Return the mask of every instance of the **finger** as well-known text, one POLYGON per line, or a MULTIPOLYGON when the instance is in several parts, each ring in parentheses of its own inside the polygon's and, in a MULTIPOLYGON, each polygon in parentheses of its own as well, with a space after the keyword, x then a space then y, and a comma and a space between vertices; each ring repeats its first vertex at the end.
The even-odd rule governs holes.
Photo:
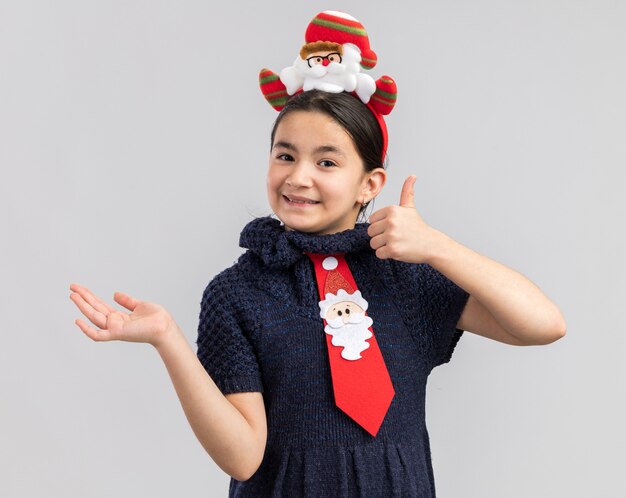
POLYGON ((405 180, 402 188, 400 200, 400 206, 407 207, 414 207, 414 197, 413 188, 416 177, 415 175, 412 175, 405 180))
POLYGON ((371 214, 368 220, 370 224, 372 224, 385 218, 387 214, 386 208, 383 208, 378 210, 371 214))
POLYGON ((116 292, 114 295, 114 300, 121 305, 130 311, 134 311, 134 310, 140 301, 136 299, 129 295, 122 292, 116 292))
POLYGON ((382 245, 384 246, 379 247, 375 252, 376 257, 380 259, 387 259, 389 258, 388 254, 388 250, 386 245, 382 245))
POLYGON ((386 237, 383 236, 385 235, 378 235, 370 239, 370 245, 372 249, 377 250, 386 245, 386 237))
POLYGON ((117 310, 99 298, 87 288, 76 284, 71 284, 70 289, 76 292, 81 295, 81 297, 95 309, 105 315, 117 310))
POLYGON ((93 323, 98 326, 102 328, 106 327, 107 319, 107 314, 104 313, 95 309, 87 302, 83 298, 81 294, 75 292, 70 295, 70 298, 76 305, 83 314, 86 317, 93 323))
POLYGON ((88 337, 95 341, 107 341, 111 340, 110 332, 105 329, 95 329, 81 319, 76 319, 75 323, 88 337))
POLYGON ((367 232, 369 236, 373 238, 385 232, 386 224, 385 219, 378 221, 371 224, 368 228, 367 232))

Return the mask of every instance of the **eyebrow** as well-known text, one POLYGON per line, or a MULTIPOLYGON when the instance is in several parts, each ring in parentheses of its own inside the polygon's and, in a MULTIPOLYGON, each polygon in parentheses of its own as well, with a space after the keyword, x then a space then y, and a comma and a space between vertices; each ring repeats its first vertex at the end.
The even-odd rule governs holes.
MULTIPOLYGON (((346 157, 342 150, 337 147, 333 145, 322 145, 317 147, 314 151, 316 153, 330 152, 335 153, 341 156, 346 157)), ((273 148, 282 148, 293 151, 297 153, 298 151, 297 147, 293 144, 285 141, 279 141, 274 144, 273 148)))

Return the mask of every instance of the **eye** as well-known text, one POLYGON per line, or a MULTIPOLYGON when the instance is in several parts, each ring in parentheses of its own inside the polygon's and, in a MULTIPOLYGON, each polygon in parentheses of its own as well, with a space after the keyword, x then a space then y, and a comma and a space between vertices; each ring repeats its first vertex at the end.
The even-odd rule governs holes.
POLYGON ((293 157, 291 155, 283 153, 276 156, 278 160, 292 161, 293 159, 293 157))
POLYGON ((320 164, 325 167, 329 167, 336 166, 336 165, 333 161, 329 160, 323 160, 319 162, 321 163, 320 164))

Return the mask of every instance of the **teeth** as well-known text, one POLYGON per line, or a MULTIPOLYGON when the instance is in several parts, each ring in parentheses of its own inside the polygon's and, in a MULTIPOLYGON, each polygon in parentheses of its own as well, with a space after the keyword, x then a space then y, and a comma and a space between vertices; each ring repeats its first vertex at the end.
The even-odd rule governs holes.
POLYGON ((297 200, 289 198, 288 197, 289 201, 297 203, 304 203, 315 204, 318 202, 314 201, 307 201, 297 200))

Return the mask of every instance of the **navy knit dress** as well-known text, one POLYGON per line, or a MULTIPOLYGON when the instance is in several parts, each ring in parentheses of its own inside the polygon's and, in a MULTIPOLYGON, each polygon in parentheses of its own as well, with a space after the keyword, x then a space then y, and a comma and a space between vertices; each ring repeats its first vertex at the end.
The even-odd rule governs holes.
POLYGON ((361 497, 376 498, 405 497, 436 498, 428 434, 425 422, 425 400, 427 377, 433 368, 450 360, 454 348, 463 332, 455 327, 470 294, 429 265, 378 259, 369 244, 368 223, 357 223, 355 228, 333 234, 317 235, 285 230, 280 221, 271 217, 260 217, 249 222, 241 232, 240 246, 247 249, 232 266, 217 274, 206 288, 202 297, 197 343, 199 359, 223 394, 262 391, 267 415, 268 433, 265 455, 257 472, 247 482, 231 479, 229 497, 361 497), (358 288, 369 304, 367 313, 374 321, 373 330, 395 389, 395 396, 375 438, 335 405, 324 327, 320 314, 313 264, 304 252, 344 253, 358 288))

